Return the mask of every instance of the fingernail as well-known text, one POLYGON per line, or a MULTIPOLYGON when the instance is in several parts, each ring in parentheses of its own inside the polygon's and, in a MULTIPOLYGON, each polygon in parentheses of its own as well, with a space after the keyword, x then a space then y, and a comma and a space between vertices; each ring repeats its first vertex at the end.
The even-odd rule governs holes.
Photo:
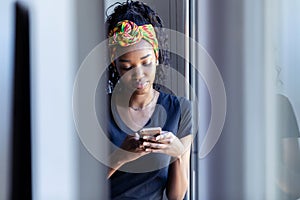
POLYGON ((145 151, 149 152, 151 150, 149 149, 145 149, 145 151))
POLYGON ((149 144, 147 142, 143 142, 143 145, 146 146, 149 144))

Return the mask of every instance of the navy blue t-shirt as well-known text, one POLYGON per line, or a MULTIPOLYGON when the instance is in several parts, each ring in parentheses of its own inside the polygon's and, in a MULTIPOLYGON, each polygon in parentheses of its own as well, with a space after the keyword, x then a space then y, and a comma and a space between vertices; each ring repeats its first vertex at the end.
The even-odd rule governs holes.
MULTIPOLYGON (((128 163, 124 165, 110 177, 111 189, 111 199, 117 200, 118 199, 140 199, 138 200, 147 199, 162 199, 164 190, 166 186, 168 175, 168 169, 171 159, 171 157, 167 155, 158 153, 150 153, 134 161, 128 163)), ((192 132, 192 126, 191 107, 190 103, 187 99, 160 92, 155 109, 151 117, 145 127, 162 127, 162 130, 171 132, 179 138, 186 136, 192 132)), ((108 118, 108 132, 110 139, 116 146, 120 147, 127 135, 128 134, 135 133, 123 123, 117 112, 115 107, 111 107, 110 115, 108 118)))

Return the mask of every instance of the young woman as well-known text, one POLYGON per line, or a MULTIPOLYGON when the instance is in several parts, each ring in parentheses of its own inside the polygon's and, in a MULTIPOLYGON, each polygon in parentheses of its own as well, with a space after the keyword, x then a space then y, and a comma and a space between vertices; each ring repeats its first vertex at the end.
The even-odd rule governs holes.
POLYGON ((160 65, 168 63, 168 58, 165 48, 166 37, 162 31, 162 20, 150 7, 141 2, 135 1, 128 1, 117 6, 112 14, 108 17, 106 22, 107 26, 111 61, 109 68, 109 103, 109 114, 107 118, 107 129, 110 139, 115 146, 110 155, 111 165, 108 175, 111 185, 111 199, 163 199, 164 191, 168 199, 184 199, 189 183, 189 170, 190 148, 192 140, 192 126, 190 102, 182 97, 178 97, 162 92, 155 85, 155 80, 163 77, 160 65), (155 135, 141 135, 141 131, 145 128, 158 128, 162 129, 155 135))

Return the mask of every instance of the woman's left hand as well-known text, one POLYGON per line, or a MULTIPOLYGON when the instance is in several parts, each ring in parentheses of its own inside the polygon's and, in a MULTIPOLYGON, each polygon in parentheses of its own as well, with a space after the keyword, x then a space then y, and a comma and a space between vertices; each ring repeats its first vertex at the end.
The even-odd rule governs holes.
POLYGON ((174 157, 178 158, 184 153, 185 149, 184 145, 183 144, 179 139, 179 138, 175 136, 172 132, 163 132, 163 133, 156 137, 152 138, 144 138, 142 139, 146 139, 142 144, 147 152, 160 153, 166 154, 171 156, 174 157))

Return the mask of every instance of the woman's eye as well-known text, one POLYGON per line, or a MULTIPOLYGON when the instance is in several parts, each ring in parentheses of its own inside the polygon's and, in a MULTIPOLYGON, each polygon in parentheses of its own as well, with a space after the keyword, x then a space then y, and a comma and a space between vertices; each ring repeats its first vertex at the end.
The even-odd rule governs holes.
POLYGON ((152 61, 149 61, 142 64, 145 66, 148 66, 152 65, 152 61))
POLYGON ((128 71, 132 69, 131 65, 130 67, 124 66, 120 68, 123 70, 128 71))

